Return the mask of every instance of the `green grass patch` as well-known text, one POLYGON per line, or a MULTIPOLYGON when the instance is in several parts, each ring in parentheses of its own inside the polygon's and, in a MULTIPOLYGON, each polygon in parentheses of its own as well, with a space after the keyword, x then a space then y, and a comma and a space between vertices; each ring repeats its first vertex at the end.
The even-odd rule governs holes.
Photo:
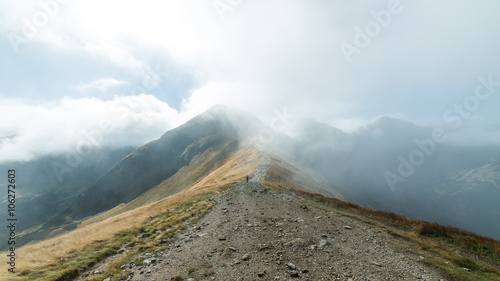
POLYGON ((109 265, 103 274, 92 277, 97 280, 101 280, 113 274, 113 279, 120 280, 125 280, 130 272, 120 267, 132 261, 137 264, 141 264, 144 258, 138 258, 137 255, 146 252, 152 252, 160 248, 165 248, 167 243, 164 240, 160 246, 160 240, 168 239, 168 244, 175 240, 176 233, 186 228, 186 221, 191 225, 200 219, 215 205, 215 201, 210 199, 216 194, 214 193, 199 195, 189 202, 178 205, 164 214, 149 220, 140 227, 116 234, 113 239, 106 241, 101 241, 89 246, 70 257, 66 258, 65 261, 59 264, 53 264, 45 268, 35 271, 26 271, 22 272, 22 278, 27 278, 27 280, 40 280, 57 281, 72 280, 82 272, 109 257, 116 255, 120 249, 124 248, 126 251, 118 256, 109 265))

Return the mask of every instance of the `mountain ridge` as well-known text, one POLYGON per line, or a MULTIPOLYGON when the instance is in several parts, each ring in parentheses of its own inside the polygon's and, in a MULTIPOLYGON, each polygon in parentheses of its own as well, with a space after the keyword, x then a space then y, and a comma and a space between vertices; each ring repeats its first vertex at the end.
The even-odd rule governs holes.
POLYGON ((19 249, 19 254, 29 259, 20 259, 19 268, 23 269, 18 280, 27 280, 35 276, 49 280, 75 279, 146 280, 153 278, 199 279, 216 277, 225 280, 230 276, 238 277, 273 278, 278 275, 282 279, 299 277, 308 280, 336 277, 341 278, 387 278, 435 280, 460 278, 464 280, 500 280, 498 258, 500 254, 500 242, 457 230, 410 219, 394 214, 367 209, 344 201, 306 192, 289 172, 281 172, 283 165, 292 167, 276 156, 249 146, 230 156, 228 161, 190 188, 149 204, 105 217, 96 217, 81 224, 77 229, 40 243, 28 245, 19 249), (245 175, 251 175, 249 184, 245 182, 245 175), (489 252, 495 253, 493 259, 488 258, 489 252), (60 252, 51 251, 55 246, 60 252))
POLYGON ((420 218, 462 228, 491 236, 499 232, 493 227, 488 231, 483 225, 497 225, 497 216, 500 212, 491 201, 497 191, 486 186, 487 182, 474 181, 475 186, 464 187, 461 182, 456 182, 447 176, 460 171, 467 173, 491 163, 496 147, 486 148, 478 153, 477 149, 448 145, 437 148, 435 154, 406 181, 403 186, 392 193, 383 177, 384 172, 398 166, 398 155, 405 155, 415 149, 414 138, 425 138, 432 129, 419 126, 389 117, 382 118, 359 130, 349 134, 325 124, 312 120, 296 120, 289 125, 289 131, 275 132, 273 143, 267 144, 259 142, 258 133, 267 126, 253 114, 223 106, 215 106, 184 124, 165 133, 158 139, 145 144, 129 154, 76 198, 68 208, 31 233, 21 235, 21 241, 35 240, 60 234, 76 227, 84 220, 112 209, 116 213, 136 208, 186 190, 201 182, 219 167, 225 165, 239 150, 254 146, 268 151, 275 164, 269 172, 275 188, 285 185, 309 192, 342 199, 370 208, 398 213, 414 218, 420 218), (400 138, 398 133, 400 126, 411 132, 400 138), (475 201, 489 202, 480 208, 475 207, 475 201), (461 205, 456 208, 453 200, 459 200, 461 205), (484 206, 490 206, 490 212, 486 213, 484 206), (471 191, 477 193, 472 197, 468 195, 471 191), (458 161, 463 156, 468 162, 458 161))

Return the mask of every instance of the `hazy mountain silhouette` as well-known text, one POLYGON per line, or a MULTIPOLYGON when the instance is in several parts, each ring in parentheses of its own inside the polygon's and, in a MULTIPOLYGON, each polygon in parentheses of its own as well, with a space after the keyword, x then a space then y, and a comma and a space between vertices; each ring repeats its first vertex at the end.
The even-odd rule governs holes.
MULTIPOLYGON (((0 170, 16 169, 17 176, 17 203, 16 216, 18 220, 17 229, 20 233, 25 230, 39 225, 49 220, 70 206, 72 201, 82 192, 114 166, 124 157, 131 152, 133 148, 112 149, 108 148, 98 148, 83 156, 79 164, 70 166, 67 159, 69 154, 46 156, 27 162, 15 162, 0 164, 0 170)), ((7 210, 7 192, 1 196, 0 206, 1 210, 7 210)), ((1 220, 0 227, 4 228, 8 223, 1 220)))
POLYGON ((308 121, 309 129, 304 131, 307 135, 300 137, 295 151, 296 159, 320 173, 342 194, 349 200, 378 209, 392 211, 408 216, 460 227, 478 233, 500 239, 500 207, 493 198, 500 198, 498 161, 500 154, 500 146, 490 146, 459 145, 449 141, 435 144, 428 156, 418 144, 431 138, 433 129, 417 126, 412 123, 388 117, 384 117, 369 125, 361 128, 351 134, 342 134, 326 125, 308 121), (389 172, 402 178, 391 188, 385 175, 389 172), (408 177, 400 175, 398 168, 403 165, 405 172, 407 163, 414 169, 408 177), (424 155, 422 163, 412 164, 410 158, 413 154, 414 159, 421 161, 418 156, 424 155), (326 131, 338 133, 325 134, 326 131), (315 132, 314 128, 324 133, 315 132), (324 137, 315 137, 319 134, 324 137))
MULTIPOLYGON (((466 146, 450 142, 436 143, 433 147, 421 145, 433 135, 433 128, 417 126, 409 122, 387 117, 382 118, 352 133, 346 133, 330 126, 313 120, 297 120, 288 126, 286 132, 275 132, 273 142, 266 144, 259 142, 258 134, 265 126, 256 116, 222 106, 216 106, 181 126, 167 132, 159 138, 133 151, 106 172, 89 177, 90 173, 83 169, 77 177, 87 178, 86 184, 59 193, 55 202, 42 201, 54 208, 50 212, 42 207, 35 219, 46 223, 38 230, 23 237, 23 242, 46 237, 56 229, 70 229, 76 226, 79 220, 90 217, 124 204, 133 208, 152 202, 181 191, 199 182, 211 172, 225 163, 229 156, 240 151, 243 143, 266 149, 281 157, 284 169, 272 172, 279 178, 308 184, 308 191, 331 195, 373 208, 395 212, 408 216, 455 226, 499 239, 500 229, 500 208, 496 201, 500 194, 500 146, 466 146), (410 169, 405 162, 420 161, 408 175, 400 175, 400 168, 410 169), (387 171, 402 179, 391 186, 388 182, 387 171), (301 178, 292 178, 294 173, 301 173, 301 178), (424 157, 419 160, 415 155, 424 157), (60 215, 54 216, 56 210, 60 215)), ((45 189, 35 188, 33 194, 41 194, 41 198, 55 198, 48 195, 44 197, 45 189)), ((33 176, 44 172, 36 172, 30 172, 33 176)))
POLYGON ((130 154, 83 193, 77 197, 69 209, 69 213, 72 219, 81 219, 110 209, 121 203, 127 203, 172 176, 183 167, 189 165, 191 161, 208 149, 218 150, 229 145, 231 153, 236 150, 244 132, 241 128, 250 128, 259 122, 257 118, 243 114, 222 106, 215 106, 206 112, 194 118, 185 124, 164 134, 162 137, 139 148, 130 154))

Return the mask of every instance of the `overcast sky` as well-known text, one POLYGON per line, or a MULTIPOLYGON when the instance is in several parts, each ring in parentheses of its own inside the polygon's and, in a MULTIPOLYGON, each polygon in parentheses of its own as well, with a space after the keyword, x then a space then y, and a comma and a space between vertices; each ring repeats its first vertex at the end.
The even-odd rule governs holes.
POLYGON ((370 1, 352 0, 310 1, 288 0, 152 1, 0 0, 0 151, 0 162, 32 159, 37 156, 68 151, 90 135, 102 133, 102 139, 95 140, 96 145, 140 145, 155 138, 215 104, 222 103, 239 107, 263 116, 271 116, 275 110, 286 108, 291 114, 310 117, 347 131, 352 131, 384 115, 405 119, 421 125, 445 126, 447 122, 443 117, 450 110, 448 118, 458 118, 454 105, 467 103, 463 129, 499 125, 500 84, 500 46, 500 0, 433 1, 429 0, 382 0, 370 1), (481 99, 474 96, 478 87, 481 99))

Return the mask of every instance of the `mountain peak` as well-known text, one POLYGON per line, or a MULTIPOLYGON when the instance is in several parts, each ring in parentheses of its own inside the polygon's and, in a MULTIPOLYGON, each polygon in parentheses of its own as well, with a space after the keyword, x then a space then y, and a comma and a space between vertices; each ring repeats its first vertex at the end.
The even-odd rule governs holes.
POLYGON ((402 128, 415 127, 416 125, 408 121, 399 119, 393 117, 387 116, 382 116, 370 125, 382 128, 394 128, 392 129, 402 128))
POLYGON ((229 126, 235 129, 239 134, 242 139, 256 133, 263 125, 261 120, 251 113, 244 110, 219 104, 213 106, 204 112, 190 120, 188 123, 202 123, 208 121, 215 121, 220 122, 224 124, 224 126, 229 126))
POLYGON ((384 116, 362 128, 358 129, 357 132, 362 134, 367 133, 371 135, 378 136, 382 134, 390 137, 394 137, 398 136, 406 139, 408 138, 412 139, 418 137, 426 136, 429 135, 432 129, 427 127, 418 126, 413 123, 408 121, 395 118, 388 116, 384 116))
POLYGON ((213 106, 204 112, 199 115, 199 117, 219 119, 227 119, 231 120, 236 119, 236 121, 240 119, 247 119, 258 120, 255 116, 250 113, 243 110, 220 104, 218 104, 213 106))

